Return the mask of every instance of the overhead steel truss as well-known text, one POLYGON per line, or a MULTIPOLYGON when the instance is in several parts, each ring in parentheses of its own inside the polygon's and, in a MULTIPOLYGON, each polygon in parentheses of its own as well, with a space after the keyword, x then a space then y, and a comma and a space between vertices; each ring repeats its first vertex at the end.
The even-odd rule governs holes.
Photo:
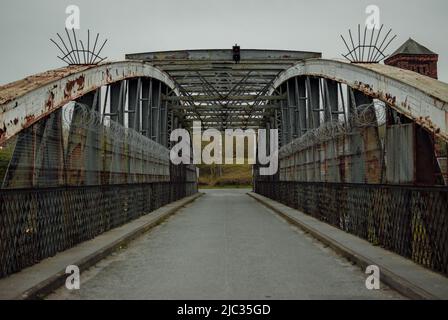
POLYGON ((241 50, 241 59, 238 64, 234 63, 231 49, 219 49, 215 50, 192 50, 142 53, 125 55, 127 59, 144 61, 165 72, 172 78, 181 94, 177 96, 163 97, 170 104, 172 110, 176 110, 177 116, 185 122, 185 126, 191 126, 191 121, 200 120, 204 127, 214 127, 220 129, 236 127, 257 127, 262 125, 260 116, 270 116, 266 111, 272 109, 269 103, 274 102, 278 105, 278 101, 287 99, 286 95, 268 96, 267 92, 272 88, 272 83, 281 72, 291 67, 300 61, 311 58, 319 58, 322 54, 311 52, 271 50, 241 50))

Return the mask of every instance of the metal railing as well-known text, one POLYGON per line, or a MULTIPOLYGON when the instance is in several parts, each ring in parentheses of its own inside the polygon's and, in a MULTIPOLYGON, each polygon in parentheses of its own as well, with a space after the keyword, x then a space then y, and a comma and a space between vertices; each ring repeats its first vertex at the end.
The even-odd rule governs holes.
POLYGON ((291 181, 255 181, 255 192, 299 210, 329 224, 412 260, 426 267, 444 274, 448 275, 448 187, 424 187, 385 185, 299 182, 291 181))
POLYGON ((84 241, 91 239, 102 233, 148 213, 164 205, 197 192, 196 182, 153 182, 155 183, 90 186, 26 189, 0 189, 0 278, 32 265, 44 259, 84 241))

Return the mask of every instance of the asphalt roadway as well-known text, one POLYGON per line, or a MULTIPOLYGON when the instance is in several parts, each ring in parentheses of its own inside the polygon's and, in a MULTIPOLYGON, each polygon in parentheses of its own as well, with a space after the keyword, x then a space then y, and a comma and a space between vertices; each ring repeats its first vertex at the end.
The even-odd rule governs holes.
POLYGON ((205 195, 187 206, 163 223, 81 274, 81 289, 70 291, 63 286, 50 295, 48 299, 232 299, 402 299, 398 293, 382 285, 381 290, 368 290, 365 285, 367 275, 358 267, 353 265, 313 238, 292 226, 255 200, 249 197, 244 189, 223 189, 219 190, 201 190, 205 195))

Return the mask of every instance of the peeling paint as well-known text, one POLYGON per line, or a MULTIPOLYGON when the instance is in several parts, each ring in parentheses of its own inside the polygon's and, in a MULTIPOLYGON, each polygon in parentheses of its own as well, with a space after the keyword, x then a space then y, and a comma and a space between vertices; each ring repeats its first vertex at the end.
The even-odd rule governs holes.
POLYGON ((0 144, 13 137, 18 133, 69 102, 87 93, 100 87, 134 77, 142 77, 153 78, 163 82, 177 93, 174 83, 166 73, 146 63, 126 61, 122 62, 106 63, 95 66, 67 67, 38 74, 0 87, 0 125, 1 129, 0 144), (117 71, 118 77, 112 77, 117 71), (125 76, 121 77, 122 71, 125 76))
POLYGON ((112 83, 113 81, 112 77, 109 71, 109 69, 106 69, 106 82, 108 83, 112 83))
POLYGON ((49 96, 47 100, 45 105, 47 110, 51 110, 53 107, 54 103, 54 99, 55 95, 54 94, 52 91, 50 91, 49 96))
POLYGON ((4 138, 6 134, 6 131, 7 129, 5 124, 3 124, 3 128, 0 128, 0 140, 1 142, 4 138))
POLYGON ((385 65, 355 65, 333 60, 319 59, 309 59, 297 64, 281 73, 273 83, 273 88, 267 94, 272 94, 276 88, 289 79, 294 77, 309 76, 335 80, 352 88, 358 90, 371 97, 382 101, 401 114, 413 120, 421 116, 425 117, 429 115, 432 122, 423 119, 421 123, 424 128, 433 132, 439 137, 448 141, 448 124, 445 113, 448 102, 448 84, 432 79, 428 80, 427 77, 415 77, 415 73, 405 70, 397 70, 385 65))
POLYGON ((65 99, 69 99, 72 95, 72 91, 75 87, 76 84, 77 88, 76 89, 80 91, 84 89, 85 76, 83 74, 76 79, 71 81, 68 81, 65 87, 64 92, 64 97, 65 99))
POLYGON ((448 126, 448 111, 446 112, 445 113, 445 122, 447 128, 448 126))
POLYGON ((29 115, 25 117, 25 121, 23 125, 21 126, 24 128, 26 128, 32 124, 33 124, 36 117, 33 115, 29 115))

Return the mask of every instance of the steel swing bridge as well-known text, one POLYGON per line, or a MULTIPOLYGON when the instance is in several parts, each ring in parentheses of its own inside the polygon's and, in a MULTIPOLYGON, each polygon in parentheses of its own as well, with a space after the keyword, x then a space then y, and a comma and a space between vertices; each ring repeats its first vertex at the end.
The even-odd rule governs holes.
POLYGON ((174 201, 197 192, 197 172, 193 165, 174 165, 169 162, 170 132, 177 128, 191 128, 193 121, 201 121, 203 128, 262 128, 279 130, 280 168, 276 176, 259 176, 257 164, 254 171, 254 191, 300 210, 330 224, 408 258, 433 270, 448 275, 448 191, 447 186, 448 84, 408 71, 380 64, 351 63, 322 59, 320 53, 295 51, 241 49, 239 63, 234 63, 231 49, 190 50, 128 54, 125 61, 91 64, 74 64, 32 76, 0 87, 0 144, 11 153, 0 191, 0 276, 5 277, 174 201))

